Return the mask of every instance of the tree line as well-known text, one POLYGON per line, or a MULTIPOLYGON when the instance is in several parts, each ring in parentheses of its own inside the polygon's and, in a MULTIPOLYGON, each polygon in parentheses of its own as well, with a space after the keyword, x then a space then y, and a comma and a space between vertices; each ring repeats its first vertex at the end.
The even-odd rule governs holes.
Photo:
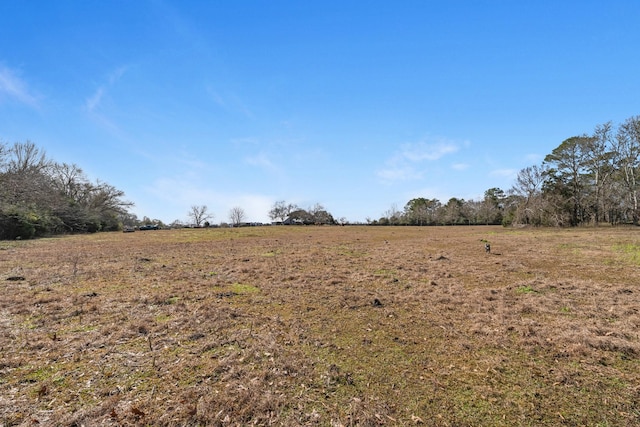
MULTIPOLYGON (((547 226, 574 226, 605 223, 638 225, 640 221, 640 116, 633 116, 616 126, 609 122, 597 125, 592 133, 568 138, 545 157, 541 164, 528 166, 518 172, 513 187, 505 191, 496 187, 488 189, 480 200, 466 200, 454 197, 443 203, 437 199, 421 197, 409 200, 401 210, 394 205, 378 219, 367 218, 368 225, 456 225, 489 224, 547 226)), ((124 192, 102 181, 91 182, 78 165, 54 162, 32 142, 5 144, 0 141, 0 239, 28 238, 54 234, 82 232, 113 231, 142 224, 165 225, 145 217, 141 221, 127 210, 134 204, 124 199, 124 192)), ((335 219, 320 203, 306 210, 285 201, 276 201, 268 214, 273 222, 279 224, 346 224, 346 218, 335 219)), ((188 215, 197 226, 208 226, 213 216, 205 206, 193 205, 188 215)), ((234 207, 229 213, 229 222, 235 226, 245 224, 246 214, 242 208, 234 207)), ((174 226, 182 225, 177 219, 174 226)))
POLYGON ((512 188, 505 192, 497 187, 487 190, 481 200, 468 200, 453 198, 443 204, 438 199, 418 198, 410 200, 402 210, 392 207, 377 220, 367 220, 372 225, 432 225, 487 224, 548 226, 563 226, 596 225, 601 223, 638 225, 640 219, 639 202, 640 180, 640 116, 633 116, 616 126, 609 122, 596 126, 592 133, 568 138, 546 156, 541 164, 529 166, 519 171, 512 188))
POLYGON ((640 115, 628 119, 616 127, 610 122, 598 125, 590 135, 584 135, 568 138, 546 156, 542 164, 529 167, 521 170, 517 177, 513 191, 519 203, 514 213, 514 220, 520 223, 539 225, 570 226, 607 222, 612 224, 629 223, 637 225, 639 220, 638 194, 640 183, 640 115))
POLYGON ((133 204, 123 199, 125 193, 102 181, 91 182, 79 166, 74 164, 58 163, 48 158, 45 153, 31 141, 9 144, 0 142, 0 239, 32 238, 38 236, 66 233, 83 232, 110 231, 121 229, 122 217, 133 204))
POLYGON ((504 220, 505 204, 509 198, 504 191, 498 188, 492 188, 486 191, 482 200, 466 200, 453 197, 443 204, 437 198, 430 199, 422 197, 410 199, 401 211, 394 205, 377 220, 367 219, 368 225, 413 225, 417 226, 436 225, 471 225, 484 224, 488 225, 503 224, 504 220))
MULTIPOLYGON (((268 214, 273 224, 279 225, 328 225, 343 224, 347 222, 344 218, 338 221, 319 203, 307 209, 303 209, 294 204, 281 200, 275 202, 268 214)), ((186 225, 178 220, 174 221, 169 227, 174 228, 184 227, 205 228, 218 225, 212 225, 210 221, 216 216, 210 211, 206 205, 192 205, 187 213, 190 222, 186 225)), ((265 225, 257 222, 247 222, 247 215, 243 208, 236 206, 230 209, 228 213, 228 222, 222 222, 218 226, 225 227, 235 227, 265 225)))

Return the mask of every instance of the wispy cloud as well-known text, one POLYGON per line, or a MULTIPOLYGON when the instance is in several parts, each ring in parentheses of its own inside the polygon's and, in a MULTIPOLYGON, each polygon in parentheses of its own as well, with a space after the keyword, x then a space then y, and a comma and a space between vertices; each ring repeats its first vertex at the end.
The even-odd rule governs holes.
POLYGON ((87 111, 92 112, 99 106, 103 96, 105 92, 105 88, 103 87, 99 87, 93 95, 86 99, 85 106, 87 110, 87 111))
POLYGON ((528 162, 535 163, 541 163, 545 156, 538 154, 527 154, 525 157, 525 158, 528 162))
POLYGON ((250 119, 254 119, 254 115, 252 111, 238 95, 233 93, 228 93, 222 94, 210 85, 208 85, 204 88, 216 105, 230 113, 238 113, 250 119))
POLYGON ((451 168, 458 171, 462 171, 467 169, 471 166, 469 164, 463 163, 455 163, 451 165, 451 168))
POLYGON ((108 81, 110 85, 112 85, 116 83, 126 72, 129 68, 129 66, 125 65, 124 65, 117 68, 110 73, 109 73, 108 77, 108 81))
POLYGON ((33 108, 39 108, 38 98, 29 88, 26 82, 18 76, 16 72, 4 66, 0 66, 0 100, 3 94, 8 98, 16 100, 21 103, 33 108))
POLYGON ((231 139, 231 143, 239 147, 250 146, 254 147, 260 145, 260 139, 253 137, 249 136, 251 137, 247 137, 235 138, 231 139))
POLYGON ((125 138, 125 134, 118 124, 112 120, 110 116, 104 110, 103 104, 105 103, 105 99, 108 99, 109 90, 122 78, 129 66, 121 66, 108 73, 102 84, 100 84, 92 94, 86 98, 83 107, 89 118, 112 134, 120 138, 125 138))
POLYGON ((93 94, 86 98, 85 103, 85 108, 87 112, 92 113, 96 112, 98 110, 102 103, 103 98, 105 97, 109 89, 114 85, 120 80, 127 70, 128 66, 122 66, 117 68, 108 74, 106 80, 103 84, 99 85, 93 94))
POLYGON ((424 141, 402 144, 399 149, 391 158, 387 160, 385 167, 377 172, 377 176, 385 181, 400 181, 417 180, 423 178, 423 173, 419 169, 420 165, 426 161, 432 162, 438 160, 447 155, 457 152, 459 149, 459 144, 445 139, 439 139, 433 142, 424 141))
POLYGON ((432 161, 437 160, 446 155, 455 152, 459 149, 458 145, 447 141, 443 141, 432 144, 422 142, 413 144, 405 144, 401 146, 400 156, 405 159, 412 162, 420 162, 426 160, 432 161))
POLYGON ((267 171, 272 172, 278 172, 281 170, 277 166, 266 153, 262 152, 253 156, 247 157, 243 160, 249 165, 259 167, 267 171))
POLYGON ((384 169, 379 170, 377 173, 378 177, 385 181, 405 181, 416 180, 422 178, 422 173, 416 171, 413 167, 409 166, 404 166, 400 167, 396 166, 392 166, 384 169))
POLYGON ((517 174, 518 171, 515 169, 498 169, 491 171, 489 175, 494 176, 510 178, 514 178, 517 174))

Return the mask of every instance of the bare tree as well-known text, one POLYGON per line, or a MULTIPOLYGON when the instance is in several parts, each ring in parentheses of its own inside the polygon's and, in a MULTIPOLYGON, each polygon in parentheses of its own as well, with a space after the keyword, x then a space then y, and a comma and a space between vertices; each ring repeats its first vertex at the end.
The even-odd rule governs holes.
POLYGON ((6 167, 8 154, 9 150, 7 145, 1 141, 0 142, 0 173, 4 172, 6 167))
POLYGON ((245 221, 246 217, 245 211, 240 207, 233 207, 229 212, 229 219, 233 226, 238 226, 243 222, 245 221))
POLYGON ((13 204, 23 203, 28 204, 34 204, 50 195, 50 185, 49 170, 51 162, 46 156, 44 152, 33 143, 28 141, 23 143, 18 141, 9 147, 3 147, 0 153, 0 175, 0 195, 4 201, 13 204))
POLYGON ((280 220, 278 222, 283 222, 289 217, 291 213, 299 209, 295 204, 288 204, 284 201, 276 201, 273 207, 268 214, 272 221, 280 220))
POLYGON ((614 151, 617 157, 616 162, 618 173, 618 178, 622 184, 624 198, 626 202, 623 208, 627 208, 631 213, 631 217, 634 224, 640 223, 640 178, 637 173, 640 169, 640 116, 636 116, 628 119, 619 127, 618 132, 614 141, 614 151))
POLYGON ((528 224, 541 225, 543 221, 542 212, 543 204, 543 195, 542 190, 544 182, 546 178, 547 170, 544 166, 533 165, 520 170, 517 176, 513 187, 511 191, 520 201, 517 205, 514 221, 517 223, 528 224))
POLYGON ((11 158, 8 165, 8 171, 14 173, 40 172, 44 171, 50 166, 51 162, 46 156, 45 152, 37 147, 32 141, 27 141, 23 143, 17 141, 10 149, 11 158))
POLYGON ((87 206, 92 210, 96 212, 104 212, 123 213, 127 211, 127 209, 134 205, 132 202, 126 201, 123 200, 124 194, 123 190, 119 190, 113 186, 98 180, 95 184, 90 184, 90 194, 87 201, 87 206))
POLYGON ((52 186, 64 196, 74 201, 78 201, 82 189, 88 182, 88 181, 82 169, 75 164, 59 163, 52 163, 51 170, 52 186))
POLYGON ((383 213, 383 217, 387 220, 388 224, 396 225, 399 224, 402 216, 402 214, 398 209, 396 204, 394 202, 388 210, 383 213))
POLYGON ((188 213, 188 217, 193 220, 193 224, 197 227, 202 227, 207 220, 212 219, 214 215, 209 212, 207 205, 202 205, 198 206, 196 205, 192 205, 188 213))
POLYGON ((609 183, 615 171, 615 154, 613 151, 613 126, 611 122, 607 122, 596 127, 592 136, 586 140, 584 149, 585 155, 585 167, 589 178, 588 182, 590 187, 588 200, 589 210, 592 216, 592 220, 595 225, 606 219, 607 215, 611 210, 608 204, 608 200, 609 183))

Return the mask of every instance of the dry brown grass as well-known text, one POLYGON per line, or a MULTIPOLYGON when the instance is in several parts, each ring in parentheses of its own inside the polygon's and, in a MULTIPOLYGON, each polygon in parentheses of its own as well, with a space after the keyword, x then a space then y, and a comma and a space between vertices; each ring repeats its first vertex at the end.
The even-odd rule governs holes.
POLYGON ((635 229, 512 230, 493 227, 267 227, 263 228, 158 231, 107 234, 0 243, 0 425, 253 425, 469 425, 588 425, 615 426, 640 424, 640 287, 640 243, 635 229), (491 242, 492 254, 485 254, 483 240, 491 242))

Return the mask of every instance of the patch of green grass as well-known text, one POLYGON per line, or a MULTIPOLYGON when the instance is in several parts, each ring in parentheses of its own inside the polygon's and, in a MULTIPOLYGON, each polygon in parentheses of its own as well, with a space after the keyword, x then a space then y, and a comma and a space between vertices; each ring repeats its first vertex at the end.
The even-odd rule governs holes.
POLYGON ((476 391, 472 389, 463 389, 455 395, 455 400, 452 402, 454 406, 454 412, 457 419, 473 424, 482 419, 486 422, 490 420, 491 425, 499 425, 501 416, 497 414, 498 410, 495 407, 494 403, 490 402, 476 391))
POLYGON ((516 292, 520 294, 539 293, 539 291, 535 289, 530 285, 522 285, 516 289, 516 292))
POLYGON ((156 316, 155 316, 154 320, 159 323, 163 323, 168 321, 170 318, 170 316, 166 314, 160 314, 156 316))
POLYGON ((365 255, 365 252, 361 250, 356 249, 348 245, 340 245, 336 247, 336 249, 337 253, 342 256, 356 257, 360 257, 365 255))
POLYGON ((53 366, 46 366, 42 367, 36 368, 31 367, 32 370, 25 375, 24 376, 22 382, 31 382, 35 383, 44 381, 54 376, 55 372, 53 366))
POLYGON ((577 244, 573 243, 562 243, 558 245, 559 249, 570 252, 573 254, 577 255, 581 253, 581 249, 580 248, 577 244))
POLYGON ((39 328, 42 324, 42 316, 36 315, 32 315, 34 316, 29 316, 24 320, 23 325, 26 328, 32 330, 39 328))
POLYGON ((93 331, 97 329, 97 326, 93 325, 80 325, 70 330, 69 332, 74 333, 84 332, 88 332, 93 331))
POLYGON ((250 294, 259 293, 260 289, 259 288, 252 285, 240 283, 235 283, 231 285, 231 291, 236 294, 250 294))
POLYGON ((625 254, 632 262, 636 264, 640 264, 640 245, 633 243, 626 243, 624 244, 617 244, 613 246, 613 249, 618 252, 625 254))
POLYGON ((259 254, 263 257, 265 257, 270 258, 275 257, 280 254, 281 254, 282 251, 280 250, 270 250, 259 254))
POLYGON ((374 271, 374 275, 381 276, 395 276, 396 272, 395 270, 387 269, 378 269, 374 271))
POLYGON ((176 296, 172 296, 168 298, 167 299, 165 302, 166 305, 172 305, 177 303, 180 299, 180 297, 176 296))

